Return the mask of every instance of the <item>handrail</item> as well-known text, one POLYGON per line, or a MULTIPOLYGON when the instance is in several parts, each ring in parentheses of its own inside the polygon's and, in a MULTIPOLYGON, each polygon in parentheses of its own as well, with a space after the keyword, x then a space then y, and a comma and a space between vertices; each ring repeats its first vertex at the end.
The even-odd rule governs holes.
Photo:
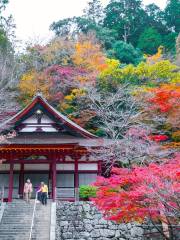
POLYGON ((36 192, 35 200, 34 205, 32 218, 30 231, 29 240, 33 239, 32 238, 32 232, 34 224, 35 213, 36 209, 37 199, 38 192, 36 192))
POLYGON ((1 190, 2 188, 1 193, 1 203, 3 203, 4 199, 4 186, 2 186, 1 190))

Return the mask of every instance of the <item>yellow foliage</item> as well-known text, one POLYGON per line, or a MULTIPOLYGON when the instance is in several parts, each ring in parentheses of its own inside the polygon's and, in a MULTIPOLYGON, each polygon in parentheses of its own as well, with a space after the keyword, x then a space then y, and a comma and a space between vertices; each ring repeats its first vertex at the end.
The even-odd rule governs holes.
POLYGON ((176 131, 172 134, 172 139, 177 142, 180 142, 180 130, 176 131))
POLYGON ((64 99, 69 102, 73 101, 75 98, 85 95, 85 91, 82 89, 73 89, 71 92, 71 94, 66 96, 65 97, 64 99))
POLYGON ((65 111, 68 109, 72 108, 74 109, 73 101, 77 98, 85 95, 86 94, 84 90, 82 89, 72 89, 71 93, 70 94, 65 96, 64 99, 64 101, 60 103, 60 108, 65 111))
POLYGON ((105 63, 106 63, 106 67, 104 69, 100 74, 100 76, 99 74, 100 78, 102 78, 106 76, 107 78, 107 76, 112 74, 113 72, 119 68, 120 64, 119 60, 114 59, 110 59, 106 58, 105 63))
POLYGON ((112 71, 104 71, 100 77, 107 77, 111 76, 112 78, 117 79, 121 82, 121 80, 131 79, 133 80, 137 78, 138 79, 143 82, 146 81, 150 81, 155 83, 166 82, 166 81, 172 83, 180 83, 180 72, 176 71, 177 70, 177 66, 173 64, 168 60, 163 60, 151 65, 148 64, 144 62, 141 62, 138 66, 128 65, 127 66, 123 68, 119 68, 115 67, 114 69, 111 68, 112 71))
POLYGON ((69 108, 69 105, 67 103, 63 102, 61 104, 61 110, 65 111, 65 110, 69 108))
POLYGON ((164 49, 163 46, 160 46, 158 49, 157 53, 151 56, 146 56, 146 60, 148 64, 152 64, 162 60, 162 56, 163 50, 164 49))
POLYGON ((64 99, 68 101, 72 101, 74 98, 74 97, 71 93, 71 95, 64 96, 66 97, 64 99))
POLYGON ((49 96, 49 87, 50 85, 48 80, 46 76, 42 73, 38 73, 34 70, 28 72, 23 75, 22 76, 19 83, 19 89, 22 97, 23 96, 27 96, 27 99, 26 99, 28 102, 28 97, 31 98, 38 92, 36 91, 41 91, 46 98, 50 97, 49 96))

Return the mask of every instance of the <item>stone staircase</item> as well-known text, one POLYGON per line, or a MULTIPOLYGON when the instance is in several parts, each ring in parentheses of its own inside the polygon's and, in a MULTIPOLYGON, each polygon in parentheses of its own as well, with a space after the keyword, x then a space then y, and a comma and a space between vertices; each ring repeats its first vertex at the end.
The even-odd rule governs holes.
MULTIPOLYGON (((1 223, 0 224, 0 240, 29 240, 30 230, 31 226, 32 216, 34 204, 34 200, 31 200, 31 203, 29 204, 22 200, 16 200, 11 203, 7 203, 4 212, 1 223)), ((34 225, 32 235, 32 240, 49 240, 50 219, 50 215, 51 203, 50 204, 49 202, 47 206, 43 206, 39 203, 38 203, 36 208, 36 212, 34 225)))
POLYGON ((33 230, 32 239, 33 240, 50 240, 49 235, 50 237, 50 233, 51 215, 51 205, 50 200, 46 206, 45 206, 40 203, 37 204, 36 209, 35 221, 33 230))

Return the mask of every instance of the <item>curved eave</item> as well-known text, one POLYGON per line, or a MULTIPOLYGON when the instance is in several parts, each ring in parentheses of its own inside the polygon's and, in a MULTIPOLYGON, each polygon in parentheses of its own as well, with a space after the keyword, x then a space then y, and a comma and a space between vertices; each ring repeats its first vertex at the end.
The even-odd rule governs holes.
POLYGON ((19 112, 14 116, 2 124, 1 123, 0 128, 7 126, 7 129, 11 126, 13 125, 22 118, 38 103, 42 104, 43 107, 53 115, 57 118, 56 119, 61 121, 67 126, 74 129, 76 131, 86 138, 99 138, 81 127, 75 123, 59 112, 48 103, 43 97, 38 95, 38 96, 35 97, 32 102, 19 112))

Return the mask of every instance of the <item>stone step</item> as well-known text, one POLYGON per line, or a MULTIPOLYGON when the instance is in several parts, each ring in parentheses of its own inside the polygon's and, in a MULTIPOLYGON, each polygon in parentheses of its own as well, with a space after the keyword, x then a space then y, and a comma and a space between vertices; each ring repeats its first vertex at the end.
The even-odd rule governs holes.
MULTIPOLYGON (((4 213, 2 220, 0 224, 0 240, 28 240, 29 238, 29 233, 31 225, 33 209, 34 209, 34 201, 33 201, 29 204, 21 200, 15 202, 7 204, 4 213)), ((51 203, 49 202, 47 206, 44 206, 40 204, 37 204, 33 230, 32 236, 32 240, 49 240, 50 224, 51 207, 51 203)))

